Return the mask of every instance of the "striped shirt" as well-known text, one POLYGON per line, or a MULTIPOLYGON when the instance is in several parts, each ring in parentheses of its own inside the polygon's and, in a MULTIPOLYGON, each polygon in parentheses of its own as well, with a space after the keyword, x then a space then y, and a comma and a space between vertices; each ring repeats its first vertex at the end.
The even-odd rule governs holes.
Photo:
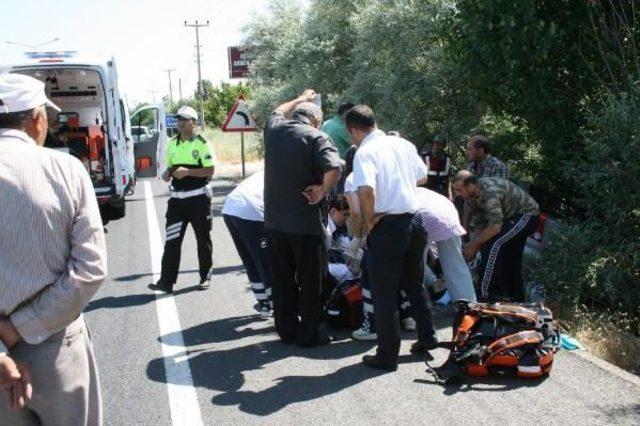
POLYGON ((26 134, 18 130, 0 129, 0 318, 9 317, 23 339, 30 344, 39 344, 53 334, 63 329, 79 316, 91 298, 105 280, 107 264, 105 240, 102 223, 92 183, 82 164, 70 155, 39 146, 26 134))
POLYGON ((472 172, 477 178, 488 177, 495 177, 507 179, 509 176, 508 168, 502 161, 488 154, 484 161, 480 163, 473 161, 468 162, 466 168, 472 172))

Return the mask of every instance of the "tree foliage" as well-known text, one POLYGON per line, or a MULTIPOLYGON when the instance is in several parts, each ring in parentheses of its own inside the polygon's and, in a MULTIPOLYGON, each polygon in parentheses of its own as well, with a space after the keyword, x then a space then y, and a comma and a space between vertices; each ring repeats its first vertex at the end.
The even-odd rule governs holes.
POLYGON ((638 110, 640 67, 639 31, 640 0, 615 1, 609 0, 313 0, 303 3, 293 0, 273 0, 266 15, 257 15, 246 29, 246 43, 254 47, 257 60, 250 81, 256 115, 263 118, 272 108, 310 86, 323 95, 327 114, 344 98, 371 105, 383 130, 398 130, 419 146, 437 132, 448 136, 459 164, 463 164, 459 148, 469 131, 477 127, 489 132, 495 154, 508 163, 515 175, 531 180, 581 212, 566 235, 573 239, 555 245, 542 278, 548 284, 573 281, 583 296, 591 285, 606 294, 607 304, 623 303, 624 293, 638 283, 639 256, 624 250, 625 245, 638 245, 639 190, 627 178, 638 173, 638 110))

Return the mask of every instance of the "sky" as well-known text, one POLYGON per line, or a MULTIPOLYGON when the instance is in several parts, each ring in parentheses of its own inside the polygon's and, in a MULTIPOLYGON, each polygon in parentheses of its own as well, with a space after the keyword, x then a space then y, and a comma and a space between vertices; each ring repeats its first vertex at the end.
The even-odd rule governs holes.
POLYGON ((130 106, 143 102, 158 101, 169 93, 168 73, 162 70, 172 68, 173 98, 178 99, 178 80, 182 79, 182 92, 184 97, 190 96, 197 88, 197 77, 195 29, 183 26, 185 20, 192 24, 196 19, 201 23, 209 21, 210 27, 200 28, 200 37, 202 64, 202 78, 211 80, 214 84, 228 80, 227 47, 236 45, 242 41, 242 27, 250 21, 252 14, 263 11, 268 0, 104 0, 100 1, 84 0, 24 0, 18 1, 0 0, 0 66, 24 60, 23 51, 32 49, 7 44, 6 40, 33 46, 57 38, 61 39, 38 49, 42 51, 57 50, 74 50, 106 58, 114 56, 118 67, 120 89, 128 98, 130 106))

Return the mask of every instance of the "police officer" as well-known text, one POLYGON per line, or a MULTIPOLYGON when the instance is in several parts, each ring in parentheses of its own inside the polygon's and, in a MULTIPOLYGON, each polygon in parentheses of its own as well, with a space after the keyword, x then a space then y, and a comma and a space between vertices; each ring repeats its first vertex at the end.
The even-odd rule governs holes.
POLYGON ((188 106, 182 106, 177 113, 179 134, 167 143, 167 168, 162 175, 163 181, 171 181, 170 194, 166 216, 166 235, 162 266, 161 277, 157 283, 148 285, 150 289, 171 293, 176 282, 180 263, 181 246, 187 226, 190 222, 196 235, 198 252, 200 280, 199 288, 203 290, 208 288, 212 264, 212 243, 210 235, 212 221, 210 207, 210 199, 207 193, 207 185, 214 173, 215 155, 212 145, 196 131, 198 115, 194 109, 188 106))

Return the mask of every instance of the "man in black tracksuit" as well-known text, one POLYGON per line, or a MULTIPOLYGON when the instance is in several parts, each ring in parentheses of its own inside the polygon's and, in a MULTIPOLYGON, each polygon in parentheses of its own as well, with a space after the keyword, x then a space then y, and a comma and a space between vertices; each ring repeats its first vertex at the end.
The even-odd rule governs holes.
POLYGON ((299 346, 311 346, 329 342, 322 316, 322 282, 326 260, 325 234, 326 224, 326 213, 321 206, 339 179, 341 170, 341 161, 336 147, 326 134, 318 130, 322 122, 322 111, 318 106, 310 102, 316 94, 308 89, 299 97, 278 107, 270 117, 264 130, 265 168, 264 214, 269 246, 268 261, 273 281, 272 286, 275 326, 282 341, 286 343, 296 342, 299 346))

